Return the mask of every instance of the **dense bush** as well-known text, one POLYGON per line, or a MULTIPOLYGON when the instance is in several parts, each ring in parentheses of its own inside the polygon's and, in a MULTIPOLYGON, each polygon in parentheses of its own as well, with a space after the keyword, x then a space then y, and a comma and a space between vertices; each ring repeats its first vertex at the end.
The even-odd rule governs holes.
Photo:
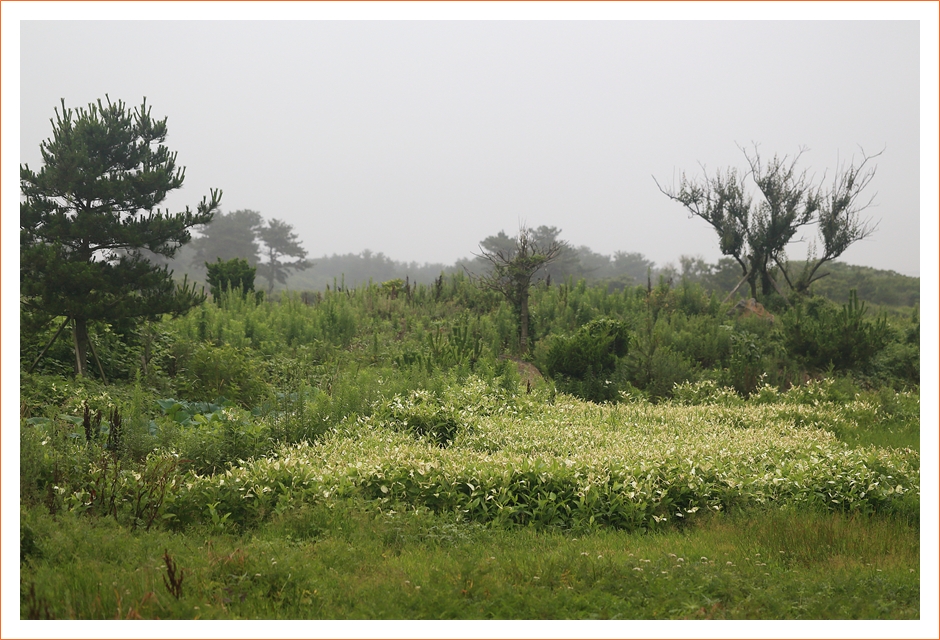
POLYGON ((539 347, 540 361, 543 370, 555 380, 560 389, 582 398, 598 402, 608 401, 617 397, 617 389, 611 380, 621 359, 627 354, 631 340, 628 327, 622 322, 608 318, 597 318, 584 325, 573 334, 566 336, 554 335, 539 347))
POLYGON ((783 316, 782 322, 785 345, 788 351, 810 369, 816 371, 831 369, 838 371, 856 370, 863 371, 868 367, 874 357, 887 345, 889 337, 886 316, 873 319, 866 317, 865 304, 859 301, 853 290, 846 304, 842 305, 841 310, 827 299, 816 297, 810 298, 794 306, 792 310, 783 316))
POLYGON ((207 274, 207 282, 210 287, 210 292, 216 303, 221 305, 221 299, 224 292, 231 292, 244 298, 255 291, 255 285, 256 267, 251 266, 247 260, 239 258, 224 261, 219 257, 215 263, 205 263, 207 274))
POLYGON ((202 400, 223 397, 234 399, 244 407, 250 407, 260 402, 263 397, 270 394, 271 390, 264 380, 265 373, 263 364, 258 362, 247 349, 224 344, 218 346, 210 342, 197 343, 191 352, 177 362, 176 390, 180 397, 190 400, 202 400))

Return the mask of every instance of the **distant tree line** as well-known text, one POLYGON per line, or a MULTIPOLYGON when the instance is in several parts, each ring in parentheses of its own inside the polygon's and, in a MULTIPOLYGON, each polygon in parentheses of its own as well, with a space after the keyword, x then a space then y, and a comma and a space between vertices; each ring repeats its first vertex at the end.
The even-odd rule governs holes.
MULTIPOLYGON (((711 264, 700 256, 681 255, 676 262, 660 265, 638 252, 617 251, 610 255, 601 254, 584 245, 573 246, 566 243, 558 256, 539 273, 547 284, 584 280, 590 284, 606 284, 611 292, 635 286, 657 285, 660 281, 677 286, 683 282, 699 284, 706 290, 727 296, 741 280, 741 268, 733 258, 724 257, 711 264)), ((289 271, 281 269, 283 280, 275 278, 275 287, 299 291, 323 291, 328 288, 352 288, 370 281, 378 283, 399 279, 413 283, 431 284, 443 273, 447 275, 458 272, 482 273, 487 267, 485 259, 478 257, 459 259, 452 264, 399 261, 384 254, 366 249, 359 253, 333 254, 303 261, 307 266, 289 271)), ((271 289, 268 272, 261 260, 261 237, 254 232, 245 233, 244 228, 253 229, 265 224, 259 213, 243 210, 217 216, 190 244, 182 247, 174 260, 169 262, 177 277, 206 282, 206 263, 241 258, 257 269, 259 278, 271 289), (240 236, 231 227, 243 229, 240 236)), ((834 261, 827 264, 826 276, 815 280, 809 288, 812 292, 842 303, 847 302, 848 290, 855 289, 861 299, 875 305, 916 306, 920 299, 920 279, 892 272, 834 261)), ((491 252, 510 249, 517 238, 501 231, 480 241, 480 249, 491 252)), ((557 227, 541 226, 530 230, 536 244, 547 246, 562 239, 557 227)), ((791 268, 802 271, 803 265, 798 261, 791 261, 791 268)))
POLYGON ((399 279, 413 283, 431 284, 442 272, 451 274, 455 269, 454 265, 446 265, 442 263, 421 263, 394 260, 383 253, 366 249, 359 253, 355 253, 324 255, 313 260, 315 267, 302 273, 297 273, 288 278, 287 287, 293 290, 313 290, 320 291, 338 286, 351 288, 372 281, 378 283, 399 279))
MULTIPOLYGON (((582 280, 606 284, 611 291, 639 285, 694 283, 717 293, 766 298, 778 296, 789 306, 788 296, 817 292, 842 302, 850 289, 857 290, 862 299, 877 304, 912 306, 919 303, 919 279, 847 266, 835 261, 851 244, 874 233, 874 225, 860 215, 872 202, 861 195, 874 176, 873 156, 863 154, 860 162, 837 168, 830 188, 814 183, 806 171, 797 168, 803 149, 792 158, 775 155, 766 162, 755 149, 743 150, 748 166, 744 172, 733 168, 693 181, 683 175, 680 187, 660 188, 663 193, 715 228, 723 258, 712 264, 697 256, 680 256, 677 264, 657 265, 641 253, 618 251, 609 256, 563 241, 560 228, 544 225, 525 229, 525 240, 535 247, 555 247, 551 260, 539 266, 536 278, 548 284, 582 280), (799 231, 808 226, 817 226, 819 237, 804 260, 790 260, 785 252, 799 231), (748 181, 753 182, 757 195, 749 195, 748 181)), ((398 280, 429 285, 442 275, 462 271, 474 274, 494 274, 503 260, 518 250, 519 236, 500 231, 479 241, 479 253, 451 264, 401 262, 367 249, 357 254, 330 255, 311 262, 291 226, 277 219, 265 222, 257 211, 243 210, 217 215, 171 265, 178 275, 189 273, 196 279, 205 278, 205 266, 217 260, 245 259, 267 283, 268 294, 277 286, 294 290, 322 290, 398 280)))

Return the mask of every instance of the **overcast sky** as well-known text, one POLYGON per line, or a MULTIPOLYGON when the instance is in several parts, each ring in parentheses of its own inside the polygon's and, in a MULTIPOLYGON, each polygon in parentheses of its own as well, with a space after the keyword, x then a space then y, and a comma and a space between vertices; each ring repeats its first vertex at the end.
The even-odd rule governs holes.
MULTIPOLYGON (((185 186, 166 201, 171 210, 194 205, 213 188, 223 189, 222 211, 249 208, 293 224, 311 256, 372 250, 399 260, 450 263, 475 251, 480 240, 501 230, 513 233, 520 224, 559 226, 564 239, 602 253, 641 252, 661 266, 687 253, 714 261, 721 257, 714 232, 660 193, 652 176, 669 185, 681 175, 746 164, 740 148, 757 144, 762 155, 794 154, 806 146, 801 165, 828 182, 838 165, 884 149, 868 193, 877 197, 866 215, 879 224, 877 232, 842 255, 844 261, 916 275, 920 273, 920 105, 919 24, 915 21, 299 21, 26 21, 21 24, 20 161, 40 167, 39 143, 51 135, 50 119, 62 98, 73 108, 105 96, 137 106, 145 95, 154 115, 168 116, 168 145, 187 169, 185 186)), ((805 257, 805 242, 792 248, 790 258, 805 257)))

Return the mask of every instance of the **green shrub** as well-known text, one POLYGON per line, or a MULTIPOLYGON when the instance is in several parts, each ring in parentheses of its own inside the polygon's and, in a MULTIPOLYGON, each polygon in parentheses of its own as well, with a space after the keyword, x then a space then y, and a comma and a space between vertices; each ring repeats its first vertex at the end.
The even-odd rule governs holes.
POLYGON ((47 418, 33 418, 21 421, 20 430, 20 449, 19 472, 20 497, 21 503, 25 505, 42 503, 49 493, 49 489, 58 479, 54 470, 56 462, 54 449, 49 446, 49 435, 43 424, 38 424, 40 420, 52 422, 47 418))
POLYGON ((733 327, 727 326, 731 345, 731 352, 728 370, 732 383, 739 393, 746 396, 755 390, 764 370, 763 363, 763 348, 759 336, 744 329, 735 330, 733 327))
POLYGON ((250 293, 254 291, 254 286, 256 267, 250 266, 246 259, 234 258, 227 261, 217 258, 216 263, 205 263, 207 271, 207 282, 210 286, 210 292, 217 304, 221 305, 223 292, 230 291, 239 295, 244 298, 250 293))
POLYGON ((919 344, 898 340, 890 342, 871 359, 870 370, 875 384, 898 388, 917 387, 920 382, 920 353, 919 344))
POLYGON ((478 328, 478 323, 472 323, 465 318, 461 318, 447 329, 443 326, 432 327, 425 335, 424 344, 419 348, 406 350, 395 359, 398 366, 419 366, 431 373, 436 369, 445 370, 455 367, 465 367, 471 369, 476 365, 485 352, 483 341, 478 328))
POLYGON ((598 318, 587 323, 571 336, 552 336, 540 352, 542 369, 555 380, 561 390, 591 401, 600 402, 614 400, 617 396, 618 390, 612 379, 620 359, 626 355, 631 341, 629 330, 624 323, 608 318, 598 318))
MULTIPOLYGON (((317 313, 315 317, 316 326, 323 338, 341 346, 348 346, 357 332, 356 316, 350 305, 346 296, 342 294, 334 293, 324 297, 323 303, 317 306, 317 313)), ((299 304, 295 299, 294 304, 299 304)))
POLYGON ((190 400, 209 400, 222 396, 234 399, 243 407, 252 407, 270 392, 268 386, 261 377, 264 372, 257 361, 247 349, 235 347, 225 344, 218 346, 208 342, 196 344, 190 354, 182 354, 178 357, 176 385, 177 392, 182 398, 190 400))
POLYGON ((840 308, 826 299, 817 297, 807 299, 794 306, 792 310, 782 316, 782 328, 787 350, 812 370, 821 371, 831 368, 837 371, 864 370, 888 342, 889 333, 885 316, 874 319, 866 318, 865 307, 852 290, 848 302, 840 308))
POLYGON ((409 432, 419 437, 428 438, 441 447, 446 447, 452 442, 463 425, 456 407, 444 403, 438 396, 423 390, 416 390, 405 396, 396 396, 386 404, 382 413, 389 424, 395 428, 409 432))
POLYGON ((668 337, 668 343, 676 351, 683 354, 698 366, 707 369, 720 367, 728 362, 732 349, 731 334, 724 328, 723 319, 710 315, 700 315, 688 316, 680 311, 671 315, 668 319, 671 331, 668 337))
POLYGON ((694 366, 684 355, 675 351, 668 345, 658 349, 653 355, 650 378, 646 382, 645 389, 651 399, 663 399, 672 397, 676 385, 691 380, 694 376, 694 366))
POLYGON ((180 456, 187 461, 187 466, 198 473, 216 473, 222 471, 241 460, 246 460, 269 453, 276 444, 270 436, 270 430, 265 422, 244 409, 233 407, 228 407, 209 414, 193 414, 191 424, 179 430, 176 447, 180 456))

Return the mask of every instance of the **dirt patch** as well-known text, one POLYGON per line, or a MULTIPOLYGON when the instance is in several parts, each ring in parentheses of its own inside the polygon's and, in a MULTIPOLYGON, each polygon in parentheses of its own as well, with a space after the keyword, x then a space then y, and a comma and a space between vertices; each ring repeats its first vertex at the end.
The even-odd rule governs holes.
POLYGON ((749 299, 739 301, 728 313, 728 315, 736 315, 739 317, 744 317, 755 316, 772 324, 775 320, 774 315, 767 311, 761 303, 757 302, 753 297, 749 299))
POLYGON ((521 383, 530 389, 536 385, 536 383, 541 381, 545 378, 534 364, 513 357, 501 356, 500 359, 512 361, 516 366, 517 371, 520 377, 521 383))

